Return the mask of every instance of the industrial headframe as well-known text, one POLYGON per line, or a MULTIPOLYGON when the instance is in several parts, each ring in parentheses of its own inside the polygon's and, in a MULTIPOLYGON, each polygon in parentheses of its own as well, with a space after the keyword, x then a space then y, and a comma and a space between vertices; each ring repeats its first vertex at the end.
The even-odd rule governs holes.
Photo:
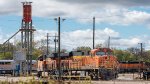
POLYGON ((27 67, 26 68, 28 73, 26 74, 31 74, 32 70, 32 49, 33 45, 32 47, 33 39, 33 33, 35 30, 32 25, 32 8, 31 3, 33 2, 22 2, 23 6, 23 17, 20 32, 21 30, 21 44, 22 48, 26 50, 26 65, 27 67))

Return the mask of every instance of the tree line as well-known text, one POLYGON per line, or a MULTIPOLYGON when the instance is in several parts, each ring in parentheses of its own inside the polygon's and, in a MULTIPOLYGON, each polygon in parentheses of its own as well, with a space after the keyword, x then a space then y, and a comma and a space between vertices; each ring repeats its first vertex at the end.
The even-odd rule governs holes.
MULTIPOLYGON (((113 49, 113 55, 117 57, 119 61, 141 61, 150 62, 150 50, 147 50, 146 52, 146 50, 142 52, 142 56, 141 53, 140 49, 132 47, 131 48, 127 48, 126 50, 117 49, 113 49)), ((4 45, 0 44, 0 60, 9 60, 13 59, 13 52, 16 51, 21 48, 21 42, 17 42, 16 45, 14 45, 11 43, 7 43, 4 45)), ((40 41, 34 42, 33 44, 33 48, 32 59, 36 60, 38 57, 44 54, 46 54, 47 48, 48 47, 44 44, 44 40, 42 40, 40 41)), ((90 47, 82 46, 80 47, 78 47, 72 50, 86 51, 90 51, 91 49, 90 47)), ((103 46, 99 44, 98 44, 97 43, 96 48, 99 48, 103 46)), ((67 52, 67 49, 61 49, 61 52, 67 52)), ((55 52, 50 49, 49 52, 53 53, 51 52, 55 52)))

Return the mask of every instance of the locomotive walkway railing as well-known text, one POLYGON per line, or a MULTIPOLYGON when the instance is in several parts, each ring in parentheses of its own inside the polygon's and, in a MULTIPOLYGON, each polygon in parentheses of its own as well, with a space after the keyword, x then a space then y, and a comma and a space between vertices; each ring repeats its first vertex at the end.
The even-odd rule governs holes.
MULTIPOLYGON (((91 84, 91 77, 89 76, 63 76, 60 78, 64 79, 65 81, 64 82, 68 84, 73 84, 71 83, 76 84, 91 84), (67 80, 65 80, 65 79, 66 79, 67 80)), ((51 74, 50 79, 56 80, 58 77, 58 75, 52 75, 51 74)))

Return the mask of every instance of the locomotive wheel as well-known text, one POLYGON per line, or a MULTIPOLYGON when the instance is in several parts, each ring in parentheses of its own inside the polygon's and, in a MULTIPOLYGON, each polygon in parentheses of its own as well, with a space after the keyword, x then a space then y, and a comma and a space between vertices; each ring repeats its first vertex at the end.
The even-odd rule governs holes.
POLYGON ((92 72, 88 75, 90 76, 92 80, 99 80, 99 78, 98 73, 92 73, 92 72))
POLYGON ((88 76, 90 76, 93 81, 94 78, 93 73, 92 72, 88 72, 88 76))
POLYGON ((99 80, 99 78, 97 74, 95 77, 95 80, 99 80))
POLYGON ((42 71, 40 71, 37 73, 37 77, 39 77, 39 79, 42 75, 42 71))

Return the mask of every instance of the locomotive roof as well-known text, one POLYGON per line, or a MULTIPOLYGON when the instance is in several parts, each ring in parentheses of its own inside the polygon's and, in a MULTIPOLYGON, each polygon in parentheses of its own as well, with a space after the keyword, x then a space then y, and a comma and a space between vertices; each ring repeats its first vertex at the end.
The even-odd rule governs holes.
MULTIPOLYGON (((62 53, 61 52, 60 57, 65 57, 76 56, 80 56, 89 55, 89 51, 72 51, 70 52, 66 53, 62 53)), ((58 57, 58 53, 53 53, 49 56, 52 57, 58 57)))
POLYGON ((135 63, 139 63, 139 61, 119 61, 119 63, 130 63, 134 64, 135 63))
MULTIPOLYGON (((0 62, 13 62, 15 60, 0 60, 0 62)), ((36 62, 36 60, 32 60, 32 62, 36 62)))
POLYGON ((92 49, 94 50, 105 51, 105 50, 111 52, 113 51, 109 48, 95 48, 97 49, 92 49))
MULTIPOLYGON (((69 55, 69 53, 60 53, 60 57, 68 57, 69 55)), ((53 53, 49 56, 52 57, 58 57, 58 53, 53 53)))
POLYGON ((15 60, 0 60, 0 62, 13 62, 15 60))

